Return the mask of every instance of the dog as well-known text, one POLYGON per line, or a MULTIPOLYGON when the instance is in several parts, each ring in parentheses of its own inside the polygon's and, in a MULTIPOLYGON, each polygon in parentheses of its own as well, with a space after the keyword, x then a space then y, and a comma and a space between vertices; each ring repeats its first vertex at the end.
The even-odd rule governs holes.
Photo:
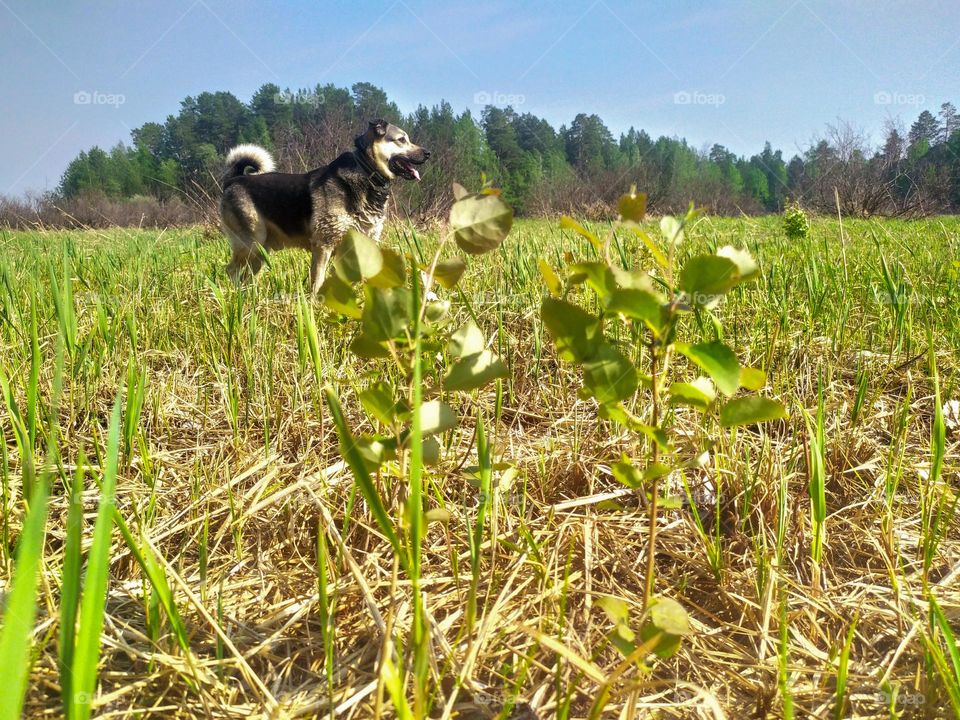
POLYGON ((420 181, 419 166, 431 156, 429 151, 413 143, 403 129, 379 119, 370 122, 367 131, 356 137, 354 150, 343 153, 328 165, 303 173, 274 173, 274 162, 268 151, 256 145, 245 144, 234 147, 226 157, 219 208, 222 227, 232 245, 232 257, 225 270, 234 282, 256 274, 262 265, 265 252, 294 247, 311 251, 310 286, 315 296, 323 283, 331 256, 345 233, 352 228, 362 232, 378 242, 383 230, 392 181, 398 178, 420 181))

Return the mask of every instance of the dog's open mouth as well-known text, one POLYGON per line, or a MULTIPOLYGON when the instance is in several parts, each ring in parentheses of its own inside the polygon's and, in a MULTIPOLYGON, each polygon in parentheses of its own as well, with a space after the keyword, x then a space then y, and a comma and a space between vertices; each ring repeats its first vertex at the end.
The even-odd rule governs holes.
POLYGON ((421 177, 415 164, 420 164, 408 158, 400 156, 394 156, 390 161, 390 168, 393 173, 411 180, 420 181, 421 177))

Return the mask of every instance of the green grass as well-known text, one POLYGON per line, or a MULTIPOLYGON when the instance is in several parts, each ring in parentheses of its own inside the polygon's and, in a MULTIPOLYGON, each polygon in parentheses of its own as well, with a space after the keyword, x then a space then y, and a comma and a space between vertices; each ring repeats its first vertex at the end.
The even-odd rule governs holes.
MULTIPOLYGON (((767 371, 766 394, 791 408, 791 420, 722 432, 705 466, 663 481, 668 492, 698 503, 694 509, 663 509, 657 535, 657 593, 680 601, 695 628, 676 655, 642 672, 611 647, 601 597, 621 596, 637 616, 643 603, 648 515, 610 474, 627 438, 577 395, 580 374, 558 361, 538 317, 544 286, 537 260, 559 267, 566 251, 588 260, 595 251, 556 222, 519 220, 501 249, 471 262, 457 290, 435 289, 461 324, 472 316, 510 370, 509 379, 456 404, 461 426, 440 436, 442 463, 407 467, 425 514, 396 510, 412 489, 393 474, 367 473, 354 447, 342 457, 339 435, 372 433, 356 394, 373 379, 407 383, 389 363, 356 359, 348 350, 352 330, 305 297, 308 255, 277 253, 253 285, 237 290, 225 278, 226 242, 202 229, 0 233, 0 376, 6 379, 0 423, 4 542, 0 548, 3 609, 30 608, 32 567, 38 569, 35 632, 0 617, 5 638, 29 666, 25 717, 60 714, 59 657, 74 665, 72 693, 93 693, 84 712, 115 717, 248 717, 252 711, 346 717, 471 706, 487 718, 527 701, 543 717, 586 717, 603 687, 607 717, 686 717, 720 708, 728 715, 888 717, 887 709, 950 718, 957 701, 960 530, 955 508, 960 485, 960 435, 936 405, 960 398, 960 219, 843 221, 816 219, 807 241, 787 241, 777 219, 707 219, 688 231, 680 255, 728 244, 745 247, 760 261, 761 277, 731 294, 716 311, 742 364, 767 371), (24 488, 43 489, 34 463, 54 435, 61 465, 52 473, 45 545, 42 518, 25 514, 24 488), (65 351, 62 393, 52 415, 57 337, 65 351), (79 612, 82 631, 75 648, 58 622, 79 612), (116 495, 96 510, 116 473, 116 495), (123 417, 110 423, 116 398, 123 417)), ((396 226, 384 243, 425 262, 436 248, 438 234, 396 226)), ((637 237, 623 235, 614 255, 649 270, 655 263, 637 237)), ((675 407, 675 427, 696 447, 698 423, 675 407)), ((685 341, 710 337, 711 323, 692 319, 682 328, 685 341)))

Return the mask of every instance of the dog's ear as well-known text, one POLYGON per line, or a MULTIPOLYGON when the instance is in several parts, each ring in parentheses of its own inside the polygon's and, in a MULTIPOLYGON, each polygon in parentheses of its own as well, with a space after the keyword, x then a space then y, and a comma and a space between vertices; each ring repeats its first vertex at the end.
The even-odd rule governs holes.
POLYGON ((386 134, 388 123, 382 119, 378 119, 370 122, 367 134, 371 139, 383 138, 386 134))

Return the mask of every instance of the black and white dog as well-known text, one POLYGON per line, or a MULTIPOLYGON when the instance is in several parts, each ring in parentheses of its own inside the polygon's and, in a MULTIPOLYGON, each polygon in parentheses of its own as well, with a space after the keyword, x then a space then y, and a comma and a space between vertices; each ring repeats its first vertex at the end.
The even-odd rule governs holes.
POLYGON ((327 265, 336 246, 348 230, 356 229, 379 241, 385 219, 391 181, 398 177, 420 181, 418 167, 430 157, 429 151, 411 142, 405 131, 380 119, 370 123, 366 132, 356 138, 354 150, 343 153, 329 165, 302 174, 274 173, 274 162, 265 148, 248 144, 235 147, 227 154, 220 208, 222 226, 231 241, 233 255, 226 272, 236 281, 259 270, 263 261, 263 252, 293 247, 312 251, 310 278, 312 293, 316 293, 324 281, 327 265))

